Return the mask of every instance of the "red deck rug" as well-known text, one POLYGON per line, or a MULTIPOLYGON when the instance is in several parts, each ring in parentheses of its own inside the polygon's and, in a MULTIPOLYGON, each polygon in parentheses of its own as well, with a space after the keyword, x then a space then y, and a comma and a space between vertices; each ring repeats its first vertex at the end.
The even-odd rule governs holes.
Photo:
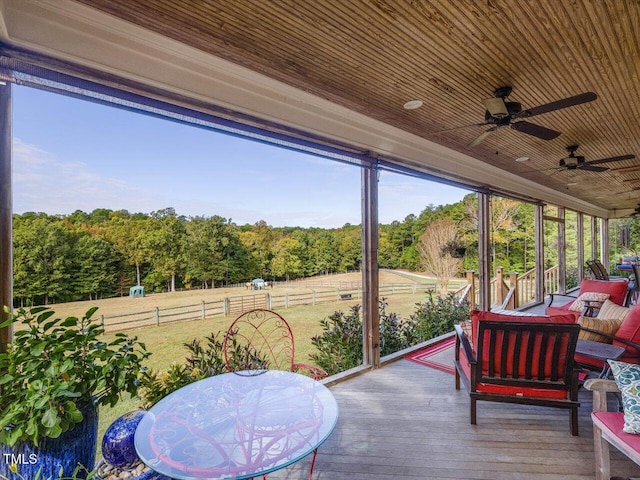
POLYGON ((455 372, 453 365, 455 342, 455 336, 438 343, 429 346, 424 349, 417 351, 405 356, 406 359, 453 375, 455 372))

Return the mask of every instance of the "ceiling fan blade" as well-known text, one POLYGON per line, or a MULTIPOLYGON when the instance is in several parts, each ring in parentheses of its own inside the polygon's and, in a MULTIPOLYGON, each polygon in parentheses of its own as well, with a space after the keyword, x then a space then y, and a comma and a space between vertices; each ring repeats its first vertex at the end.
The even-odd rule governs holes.
POLYGON ((566 108, 593 101, 597 99, 597 95, 592 92, 586 92, 581 94, 552 102, 550 103, 527 109, 514 116, 514 118, 526 118, 546 113, 557 110, 566 108))
POLYGON ((497 126, 490 128, 484 132, 478 137, 468 146, 473 147, 474 147, 478 145, 484 141, 488 136, 498 128, 497 126))
POLYGON ((499 118, 503 118, 509 115, 509 113, 507 109, 503 98, 490 98, 484 100, 485 107, 493 117, 499 118))
POLYGON ((620 161, 625 160, 629 160, 635 158, 635 155, 631 154, 627 155, 620 156, 607 158, 606 158, 587 162, 587 165, 595 165, 612 162, 620 161))
POLYGON ((586 164, 582 164, 582 166, 578 167, 579 170, 583 170, 595 172, 603 172, 608 170, 610 170, 606 167, 593 166, 589 164, 584 163, 586 164))
POLYGON ((510 125, 512 129, 546 140, 551 140, 559 136, 561 133, 536 124, 524 121, 513 123, 510 125))

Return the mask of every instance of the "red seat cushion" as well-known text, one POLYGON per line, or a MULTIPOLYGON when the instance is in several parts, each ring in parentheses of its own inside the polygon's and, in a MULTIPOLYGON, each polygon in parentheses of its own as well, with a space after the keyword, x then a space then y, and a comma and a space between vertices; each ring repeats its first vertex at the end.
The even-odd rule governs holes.
POLYGON ((637 452, 640 451, 640 435, 636 434, 630 434, 623 431, 624 421, 623 413, 617 412, 593 412, 592 417, 594 424, 598 425, 602 430, 610 436, 615 437, 627 445, 633 450, 637 452))
MULTIPOLYGON (((477 392, 497 394, 542 398, 564 399, 568 397, 568 393, 566 391, 536 388, 520 387, 481 383, 477 383, 476 388, 477 392)), ((466 356, 464 349, 460 348, 460 360, 464 373, 467 378, 471 378, 471 369, 470 364, 466 356)))
POLYGON ((586 356, 579 354, 575 354, 574 358, 576 362, 589 368, 589 370, 593 369, 601 370, 604 368, 605 362, 602 360, 596 359, 586 356))
MULTIPOLYGON (((640 344, 640 304, 633 307, 625 318, 617 332, 616 337, 635 343, 640 344)), ((618 360, 629 363, 639 363, 640 352, 635 348, 618 341, 614 340, 613 345, 621 346, 626 350, 622 357, 618 360)))

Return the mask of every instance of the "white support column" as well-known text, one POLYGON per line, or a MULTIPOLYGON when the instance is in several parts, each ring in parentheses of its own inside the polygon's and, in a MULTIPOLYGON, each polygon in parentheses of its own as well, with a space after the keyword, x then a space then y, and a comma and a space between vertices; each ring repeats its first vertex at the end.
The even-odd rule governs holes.
POLYGON ((534 205, 534 212, 535 248, 535 280, 536 284, 535 297, 536 302, 542 302, 545 296, 544 267, 544 209, 543 205, 534 205))
POLYGON ((566 264, 566 226, 565 222, 566 216, 566 212, 564 207, 558 207, 557 213, 558 217, 557 229, 558 247, 558 260, 559 270, 558 274, 559 292, 563 294, 566 293, 566 275, 567 271, 566 264))
POLYGON ((610 269, 610 265, 609 252, 610 248, 609 237, 609 221, 605 218, 600 218, 600 259, 608 272, 610 269))
MULTIPOLYGON (((11 84, 0 84, 0 310, 0 323, 7 319, 3 306, 12 306, 12 277, 13 273, 12 264, 12 141, 12 107, 11 84)), ((0 352, 5 351, 7 344, 12 341, 13 333, 12 326, 0 329, 0 352)))
POLYGON ((578 274, 578 283, 580 283, 584 278, 585 255, 584 254, 584 217, 583 213, 579 212, 577 214, 577 252, 578 274))
POLYGON ((479 308, 482 310, 490 310, 491 306, 491 290, 490 286, 491 278, 490 241, 490 195, 485 193, 478 193, 478 240, 479 262, 479 308))
POLYGON ((362 191, 362 248, 363 324, 363 364, 376 368, 380 366, 379 302, 378 239, 378 172, 375 166, 375 161, 372 161, 371 165, 362 169, 361 185, 362 191))

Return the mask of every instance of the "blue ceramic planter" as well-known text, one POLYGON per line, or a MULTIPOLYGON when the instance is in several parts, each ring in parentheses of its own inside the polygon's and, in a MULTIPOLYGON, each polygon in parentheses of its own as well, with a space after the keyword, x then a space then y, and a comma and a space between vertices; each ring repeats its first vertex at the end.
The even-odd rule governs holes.
POLYGON ((107 463, 116 467, 123 467, 131 464, 139 460, 134 444, 134 437, 136 428, 146 412, 141 410, 130 412, 116 419, 107 429, 102 440, 102 452, 104 459, 107 463))
MULTIPOLYGON (((140 460, 135 449, 134 440, 136 428, 146 413, 144 410, 137 410, 125 414, 115 420, 106 430, 102 442, 102 454, 106 463, 120 469, 125 469, 140 460)), ((130 480, 172 480, 167 477, 151 470, 144 472, 139 475, 130 477, 130 480)))
MULTIPOLYGON (((84 419, 71 430, 64 433, 59 438, 41 438, 37 447, 29 442, 22 442, 14 447, 0 445, 0 475, 6 476, 9 480, 32 479, 36 478, 36 473, 40 470, 40 479, 58 478, 61 471, 64 477, 71 477, 75 468, 80 464, 90 470, 94 467, 97 441, 98 419, 98 410, 93 404, 82 411, 84 419), (10 463, 16 463, 20 477, 10 471, 10 463)), ((76 478, 86 478, 83 474, 76 478)))

